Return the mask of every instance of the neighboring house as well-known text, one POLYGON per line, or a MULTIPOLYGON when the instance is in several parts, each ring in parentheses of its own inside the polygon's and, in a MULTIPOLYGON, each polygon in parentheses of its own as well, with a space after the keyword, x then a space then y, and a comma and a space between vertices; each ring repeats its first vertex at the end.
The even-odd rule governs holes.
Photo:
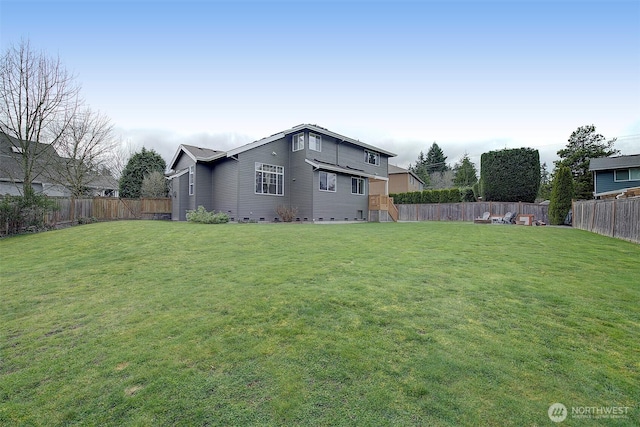
POLYGON ((594 172, 594 198, 601 198, 622 196, 631 191, 638 194, 640 186, 640 154, 629 155, 613 157, 591 158, 589 170, 594 172))
POLYGON ((388 169, 389 183, 389 193, 400 193, 420 191, 424 190, 424 182, 412 171, 393 165, 389 165, 388 169))
MULTIPOLYGON (((192 210, 201 205, 207 210, 227 213, 233 221, 279 221, 276 209, 280 207, 297 210, 295 221, 367 220, 369 184, 372 179, 388 185, 388 158, 395 154, 314 125, 303 124, 226 152, 185 145, 180 146, 169 165, 171 172, 169 176, 174 220, 186 220, 186 210, 192 210)), ((388 187, 384 185, 384 194, 388 194, 388 187)))
MULTIPOLYGON (((34 165, 32 186, 36 194, 44 194, 48 196, 70 196, 71 192, 67 188, 58 170, 59 165, 68 159, 60 157, 51 145, 33 142, 29 142, 31 146, 40 153, 34 165)), ((24 170, 21 158, 21 147, 16 139, 5 134, 0 134, 0 195, 22 195, 23 189, 24 170)), ((94 174, 87 186, 89 194, 95 196, 105 196, 116 197, 118 193, 118 180, 107 174, 94 174)))

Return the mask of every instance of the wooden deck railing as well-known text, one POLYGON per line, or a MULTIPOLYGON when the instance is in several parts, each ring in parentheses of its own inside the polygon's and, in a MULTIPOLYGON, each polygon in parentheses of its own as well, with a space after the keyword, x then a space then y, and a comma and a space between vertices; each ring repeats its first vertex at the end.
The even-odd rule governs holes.
POLYGON ((397 208, 393 202, 393 198, 386 195, 369 195, 369 210, 380 211, 387 211, 390 217, 396 222, 398 221, 399 213, 397 208))

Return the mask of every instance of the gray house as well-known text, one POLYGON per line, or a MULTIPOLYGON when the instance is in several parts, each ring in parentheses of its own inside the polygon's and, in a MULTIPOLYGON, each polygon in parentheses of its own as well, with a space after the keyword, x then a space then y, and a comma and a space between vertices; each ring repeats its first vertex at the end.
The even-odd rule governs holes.
MULTIPOLYGON (((70 196, 69 183, 61 171, 73 160, 59 156, 54 147, 49 144, 29 142, 28 147, 37 153, 37 159, 33 163, 32 174, 33 178, 32 187, 35 193, 49 196, 66 197, 70 196)), ((4 133, 0 133, 0 195, 21 195, 23 191, 24 167, 22 159, 22 151, 25 144, 20 144, 19 140, 4 133)), ((108 173, 86 173, 86 186, 87 196, 99 196, 118 197, 118 181, 108 173)))
POLYGON ((185 145, 180 146, 169 165, 171 172, 169 176, 173 209, 172 216, 173 220, 186 220, 186 212, 202 205, 208 210, 227 213, 233 221, 279 221, 276 208, 283 207, 297 210, 296 221, 326 221, 367 220, 368 198, 371 182, 382 184, 388 194, 388 159, 395 154, 314 125, 303 124, 226 152, 185 145))
POLYGON ((614 197, 627 192, 628 190, 640 187, 640 154, 611 157, 606 157, 590 159, 590 163, 589 170, 593 172, 594 176, 594 197, 599 198, 614 197))

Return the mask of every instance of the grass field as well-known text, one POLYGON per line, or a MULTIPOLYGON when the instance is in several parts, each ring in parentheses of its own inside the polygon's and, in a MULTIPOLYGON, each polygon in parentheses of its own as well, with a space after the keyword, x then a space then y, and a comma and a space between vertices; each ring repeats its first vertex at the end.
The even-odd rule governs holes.
POLYGON ((277 224, 201 225, 171 222, 135 221, 94 224, 0 240, 0 425, 371 425, 496 426, 553 425, 546 411, 557 401, 568 407, 569 415, 561 425, 640 425, 640 245, 566 228, 476 225, 465 223, 422 223, 323 225, 277 224), (620 419, 584 419, 570 413, 587 407, 626 408, 620 419))

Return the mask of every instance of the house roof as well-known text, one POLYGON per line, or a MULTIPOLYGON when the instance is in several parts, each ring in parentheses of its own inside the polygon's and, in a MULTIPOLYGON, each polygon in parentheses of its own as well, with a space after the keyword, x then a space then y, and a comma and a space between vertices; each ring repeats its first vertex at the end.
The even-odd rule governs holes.
POLYGON ((320 161, 315 159, 313 160, 305 159, 305 162, 309 164, 315 168, 325 170, 356 176, 369 178, 383 180, 388 180, 388 178, 374 174, 365 173, 363 170, 353 168, 346 166, 342 166, 325 162, 320 161))
POLYGON ((301 124, 292 128, 261 139, 234 149, 227 152, 227 156, 230 157, 271 142, 277 140, 294 133, 307 130, 333 137, 341 141, 347 142, 391 157, 395 157, 396 154, 362 142, 358 140, 341 135, 316 125, 308 124, 301 124))
POLYGON ((388 173, 389 175, 396 174, 409 174, 411 175, 421 183, 424 185, 425 184, 423 180, 419 177, 412 171, 393 165, 389 164, 388 167, 388 173))
MULTIPOLYGON (((56 182, 66 182, 64 176, 59 170, 64 163, 70 159, 59 156, 54 147, 49 144, 40 143, 31 141, 27 144, 20 144, 19 140, 9 135, 0 133, 0 181, 19 183, 23 182, 24 174, 24 167, 18 150, 22 148, 37 151, 38 155, 33 166, 35 170, 33 182, 37 184, 56 182)), ((104 174, 92 174, 88 183, 87 187, 99 189, 118 189, 118 181, 111 176, 104 174)))
POLYGON ((226 152, 209 149, 185 144, 181 144, 176 152, 169 165, 169 169, 174 169, 175 164, 182 153, 184 153, 192 159, 193 161, 198 162, 198 161, 203 162, 212 161, 219 158, 226 156, 226 152))
POLYGON ((605 170, 625 168, 634 167, 640 167, 640 153, 635 155, 629 155, 612 157, 608 157, 594 158, 590 160, 589 170, 592 171, 605 170))

